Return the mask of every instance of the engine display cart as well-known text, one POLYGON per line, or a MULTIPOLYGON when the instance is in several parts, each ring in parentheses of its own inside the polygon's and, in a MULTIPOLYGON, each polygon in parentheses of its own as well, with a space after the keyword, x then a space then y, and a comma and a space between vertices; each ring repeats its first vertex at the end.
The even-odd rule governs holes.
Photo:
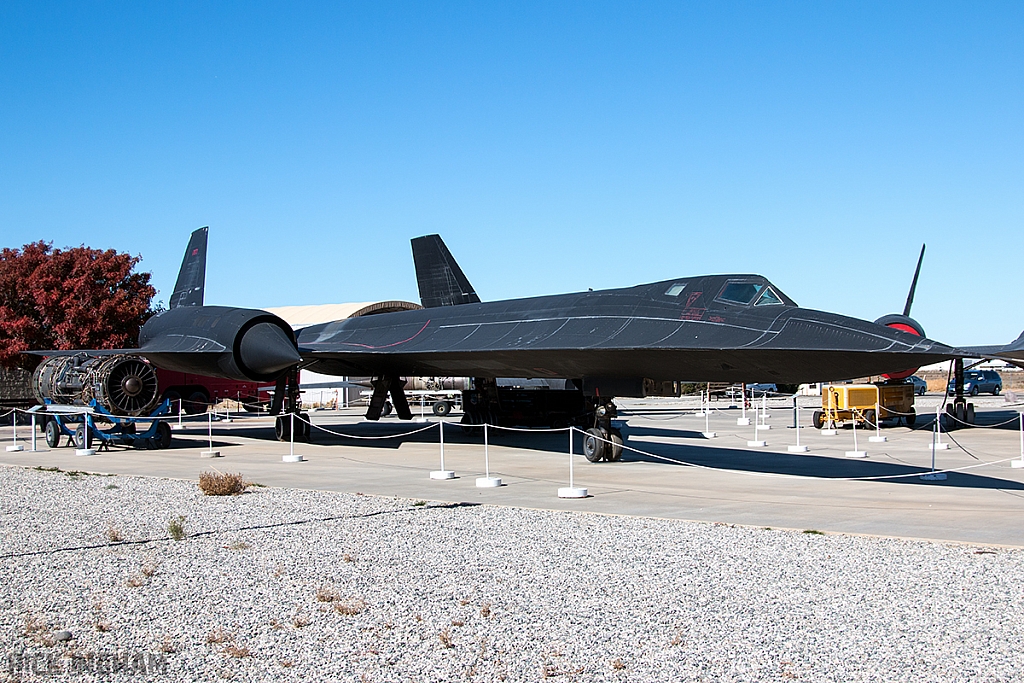
POLYGON ((116 445, 161 449, 169 447, 171 440, 171 427, 160 418, 170 413, 170 400, 164 400, 146 417, 127 417, 115 416, 101 406, 93 398, 87 406, 73 406, 57 404, 47 401, 43 428, 47 445, 51 448, 59 447, 62 436, 68 437, 67 445, 82 448, 85 441, 85 429, 89 430, 89 443, 101 449, 116 445), (148 428, 140 432, 136 425, 149 422, 148 428), (106 429, 99 425, 110 425, 106 429))

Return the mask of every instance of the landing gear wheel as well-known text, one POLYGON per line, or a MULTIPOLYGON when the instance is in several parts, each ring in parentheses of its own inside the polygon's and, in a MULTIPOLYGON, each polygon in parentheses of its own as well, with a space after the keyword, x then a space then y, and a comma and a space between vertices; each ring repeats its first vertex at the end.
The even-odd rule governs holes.
POLYGON ((382 408, 381 415, 383 417, 390 415, 392 413, 393 409, 392 403, 386 400, 382 408))
POLYGON ((975 425, 975 408, 973 403, 968 403, 966 409, 966 420, 967 424, 971 425, 975 425))
POLYGON ((432 411, 435 416, 442 417, 448 416, 451 412, 452 408, 451 404, 446 401, 438 401, 432 404, 432 411))
POLYGON ((908 415, 904 416, 904 421, 906 426, 910 427, 914 425, 916 421, 916 414, 915 409, 911 408, 908 415))
POLYGON ((605 444, 607 448, 606 459, 610 462, 617 462, 621 459, 623 451, 623 438, 620 431, 616 429, 611 431, 608 438, 612 443, 610 444, 605 444))
POLYGON ((51 448, 58 448, 61 436, 61 430, 56 420, 51 420, 46 421, 45 432, 45 438, 47 445, 51 448))
POLYGON ((157 449, 164 449, 169 448, 172 438, 172 434, 170 426, 166 422, 160 421, 157 424, 156 433, 152 440, 157 449))
POLYGON ((594 463, 599 462, 605 458, 608 444, 605 440, 606 438, 602 430, 597 428, 590 428, 585 431, 583 447, 585 456, 590 462, 594 463))
POLYGON ((824 416, 823 412, 815 410, 812 415, 812 424, 814 428, 819 430, 823 428, 825 423, 824 416))
POLYGON ((863 418, 865 426, 872 428, 876 428, 876 412, 872 409, 864 411, 863 418))
POLYGON ((307 443, 310 442, 311 434, 311 423, 309 415, 304 413, 296 414, 296 424, 297 440, 307 443))
POLYGON ((280 415, 276 418, 275 425, 275 434, 278 441, 290 441, 290 435, 291 419, 289 415, 280 415))

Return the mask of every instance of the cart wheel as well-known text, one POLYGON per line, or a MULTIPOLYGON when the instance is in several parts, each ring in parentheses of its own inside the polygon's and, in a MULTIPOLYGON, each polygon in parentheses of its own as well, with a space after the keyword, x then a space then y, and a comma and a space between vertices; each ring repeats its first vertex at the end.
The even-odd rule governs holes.
POLYGON ((58 448, 61 436, 61 432, 60 427, 56 420, 51 419, 46 422, 45 431, 45 439, 49 448, 58 448))
POLYGON ((868 426, 872 428, 876 427, 876 414, 874 410, 869 409, 863 412, 863 420, 868 426))
POLYGON ((166 422, 160 421, 157 423, 156 434, 153 438, 154 444, 158 449, 166 449, 171 445, 172 433, 169 425, 166 422))
POLYGON ((393 410, 393 407, 390 401, 385 401, 382 408, 381 417, 385 417, 391 414, 393 410))
POLYGON ((136 434, 137 430, 135 421, 127 421, 122 424, 121 429, 122 434, 136 434))
POLYGON ((83 449, 85 448, 85 425, 79 425, 75 430, 73 440, 73 444, 76 448, 83 449))
POLYGON ((824 415, 822 411, 814 411, 812 415, 812 424, 815 429, 822 429, 824 426, 824 415))
POLYGON ((435 416, 444 417, 448 416, 451 412, 452 408, 451 404, 446 401, 437 401, 432 406, 432 411, 435 416))

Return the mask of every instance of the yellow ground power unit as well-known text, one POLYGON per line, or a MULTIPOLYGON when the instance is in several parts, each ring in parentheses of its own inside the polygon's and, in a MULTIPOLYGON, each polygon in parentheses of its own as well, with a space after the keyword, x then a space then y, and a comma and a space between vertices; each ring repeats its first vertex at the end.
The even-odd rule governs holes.
POLYGON ((903 420, 908 426, 914 424, 916 417, 914 406, 914 386, 909 383, 882 383, 876 384, 842 385, 828 385, 822 392, 822 410, 813 412, 813 425, 820 430, 826 425, 840 426, 847 422, 855 421, 873 427, 877 419, 884 420, 903 420), (880 412, 876 417, 876 409, 880 412))

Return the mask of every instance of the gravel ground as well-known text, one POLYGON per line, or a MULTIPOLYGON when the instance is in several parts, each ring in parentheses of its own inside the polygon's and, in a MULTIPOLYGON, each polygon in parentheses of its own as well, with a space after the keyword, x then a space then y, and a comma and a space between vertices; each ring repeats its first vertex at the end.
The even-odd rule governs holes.
POLYGON ((0 505, 3 533, 0 568, 0 626, 6 658, 0 676, 10 680, 71 679, 75 680, 398 681, 498 680, 629 681, 1021 681, 1024 551, 660 520, 436 503, 333 493, 256 487, 236 497, 205 497, 192 482, 117 476, 96 476, 0 467, 0 505), (168 538, 168 521, 181 515, 188 536, 179 542, 168 538), (30 667, 53 666, 46 676, 24 673, 30 667), (74 637, 59 643, 62 629, 74 637))

